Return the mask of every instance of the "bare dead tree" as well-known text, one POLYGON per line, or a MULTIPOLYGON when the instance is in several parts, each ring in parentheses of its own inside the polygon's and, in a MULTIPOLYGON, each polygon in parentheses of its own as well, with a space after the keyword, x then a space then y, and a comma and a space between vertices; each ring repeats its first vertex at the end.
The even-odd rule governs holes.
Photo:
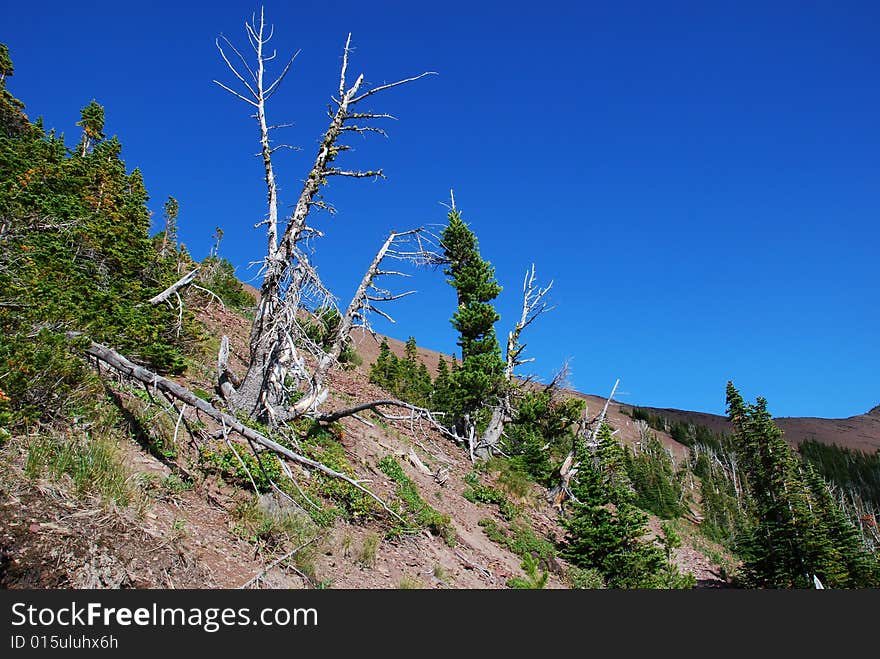
MULTIPOLYGON (((301 377, 308 393, 300 398, 294 405, 285 411, 284 420, 317 411, 317 406, 328 396, 324 384, 328 371, 338 360, 356 322, 368 328, 368 314, 372 312, 393 322, 393 318, 376 305, 381 303, 397 300, 415 293, 411 290, 396 294, 378 285, 377 281, 382 277, 393 277, 402 275, 396 271, 381 269, 385 259, 399 259, 420 263, 423 259, 430 260, 431 256, 418 240, 416 250, 406 249, 407 239, 418 238, 422 228, 402 232, 391 232, 374 257, 349 304, 332 334, 329 347, 320 356, 315 367, 308 371, 298 370, 294 374, 301 377)), ((267 410, 272 410, 271 403, 264 401, 267 410)))
MULTIPOLYGON (((303 311, 309 312, 309 302, 321 308, 333 305, 334 297, 324 286, 305 252, 304 240, 322 233, 306 224, 313 207, 334 212, 321 197, 320 190, 330 177, 384 178, 384 171, 344 169, 334 165, 336 158, 351 147, 341 142, 344 135, 374 133, 385 135, 385 131, 370 122, 395 118, 389 114, 360 109, 360 104, 372 96, 432 74, 428 72, 365 90, 363 73, 350 84, 347 79, 352 34, 347 37, 343 52, 337 97, 331 96, 330 121, 286 227, 279 238, 278 197, 272 158, 273 152, 288 145, 272 145, 271 132, 281 126, 268 124, 266 103, 278 89, 293 63, 295 54, 271 83, 266 84, 266 66, 277 54, 267 50, 274 30, 266 25, 262 9, 259 21, 254 15, 245 28, 255 59, 254 65, 224 36, 216 41, 220 55, 242 88, 238 91, 219 81, 214 82, 253 108, 260 130, 260 141, 267 191, 268 217, 256 226, 267 225, 267 249, 262 264, 263 277, 260 301, 250 334, 250 358, 248 371, 236 387, 228 376, 219 389, 232 407, 257 417, 277 421, 315 410, 326 395, 323 384, 328 369, 337 360, 355 320, 363 319, 366 311, 378 312, 371 303, 391 300, 401 296, 372 297, 367 293, 375 287, 375 279, 385 273, 380 270, 381 262, 392 252, 395 242, 416 232, 392 232, 378 252, 342 318, 329 350, 323 350, 308 339, 302 325, 303 311), (292 390, 285 384, 288 375, 305 388, 302 397, 292 408, 287 405, 292 390), (315 367, 312 371, 299 351, 304 347, 315 367)), ((414 261, 426 260, 425 252, 407 255, 414 261)), ((228 374, 228 366, 221 363, 218 370, 228 374)))
POLYGON ((521 340, 522 332, 541 316, 555 308, 549 304, 546 298, 553 285, 553 281, 543 288, 536 286, 535 267, 533 263, 526 272, 523 282, 523 304, 520 318, 508 335, 506 348, 505 381, 505 390, 498 405, 494 408, 489 424, 480 439, 474 447, 474 455, 481 459, 486 459, 496 452, 502 436, 505 424, 511 421, 513 414, 514 372, 517 367, 534 360, 534 358, 524 358, 523 353, 526 346, 521 340))
POLYGON ((598 435, 607 415, 607 411, 619 385, 619 379, 617 379, 609 396, 606 400, 600 414, 590 424, 586 420, 586 409, 579 430, 575 435, 574 444, 564 460, 560 468, 560 482, 547 494, 547 500, 554 504, 557 508, 561 508, 566 499, 571 498, 570 482, 577 473, 580 465, 576 460, 579 444, 583 443, 592 452, 598 445, 598 435))
MULTIPOLYGON (((382 170, 345 170, 332 165, 338 154, 350 148, 339 140, 345 133, 385 132, 368 122, 392 116, 356 109, 360 102, 378 93, 424 77, 429 73, 365 89, 363 73, 349 87, 346 80, 350 51, 350 33, 343 52, 338 98, 320 147, 283 234, 279 237, 278 198, 272 154, 284 145, 273 145, 269 135, 278 127, 267 124, 266 103, 277 90, 294 61, 292 56, 274 81, 266 85, 266 65, 277 56, 266 47, 274 34, 261 15, 258 22, 255 15, 245 27, 256 61, 253 67, 225 36, 217 40, 218 51, 245 91, 239 92, 216 80, 217 84, 254 108, 259 127, 268 203, 267 218, 256 226, 268 225, 267 253, 262 263, 263 279, 260 304, 251 330, 249 370, 241 380, 229 368, 229 339, 222 336, 217 365, 217 391, 233 412, 242 411, 280 426, 286 421, 307 414, 319 421, 330 422, 368 408, 390 419, 396 418, 379 411, 380 406, 406 407, 411 422, 426 420, 437 429, 442 428, 431 412, 399 401, 375 401, 353 410, 340 410, 323 416, 317 409, 327 397, 326 378, 339 359, 354 326, 368 327, 371 313, 393 320, 380 306, 415 292, 392 292, 385 282, 386 278, 406 276, 399 268, 385 265, 392 260, 420 266, 439 262, 432 238, 421 229, 390 232, 372 259, 353 296, 329 337, 324 337, 320 345, 309 338, 304 317, 311 311, 310 303, 335 308, 335 298, 323 284, 307 256, 303 242, 321 233, 305 223, 313 207, 332 210, 318 194, 330 176, 383 177, 382 170)), ((93 342, 85 353, 110 368, 122 379, 134 379, 168 399, 183 404, 177 421, 186 424, 186 405, 222 425, 224 440, 233 432, 244 438, 257 457, 267 449, 279 456, 284 473, 294 479, 287 462, 345 481, 371 497, 400 522, 406 521, 359 481, 291 449, 242 422, 238 417, 212 405, 181 385, 139 366, 107 347, 93 342)), ((181 289, 193 285, 196 269, 153 298, 149 304, 170 303, 169 297, 176 297, 182 314, 181 289)), ((283 426, 274 429, 283 435, 283 426)))

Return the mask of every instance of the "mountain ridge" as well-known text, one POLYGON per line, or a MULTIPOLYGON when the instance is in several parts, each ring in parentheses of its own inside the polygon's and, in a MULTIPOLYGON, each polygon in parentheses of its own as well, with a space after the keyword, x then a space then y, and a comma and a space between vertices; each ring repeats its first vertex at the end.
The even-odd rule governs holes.
MULTIPOLYGON (((795 448, 805 441, 812 440, 870 453, 880 450, 880 404, 865 413, 843 418, 803 417, 774 417, 775 421, 783 431, 787 441, 795 448)), ((731 428, 726 417, 710 413, 674 408, 663 408, 616 402, 609 407, 610 422, 620 430, 620 436, 626 443, 638 441, 638 434, 632 424, 632 410, 636 408, 652 414, 665 417, 670 422, 680 421, 686 423, 705 426, 717 433, 731 433, 731 428)), ((369 332, 362 330, 352 334, 356 349, 363 359, 363 364, 359 368, 366 372, 377 357, 381 340, 386 339, 393 353, 403 358, 405 342, 376 333, 375 339, 369 332)), ((418 356, 434 377, 441 356, 448 361, 453 360, 451 355, 418 346, 418 356)), ((566 389, 567 394, 587 400, 590 413, 599 412, 606 398, 601 395, 586 393, 571 389, 566 389)), ((659 433, 664 444, 678 453, 683 453, 685 448, 666 433, 659 433)))

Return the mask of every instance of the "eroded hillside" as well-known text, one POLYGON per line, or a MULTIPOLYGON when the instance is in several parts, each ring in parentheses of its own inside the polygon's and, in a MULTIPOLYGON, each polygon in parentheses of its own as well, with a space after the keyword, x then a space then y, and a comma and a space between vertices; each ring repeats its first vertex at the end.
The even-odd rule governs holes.
MULTIPOLYGON (((395 534, 395 519, 360 501, 343 514, 310 516, 263 486, 259 498, 226 453, 223 463, 212 423, 191 418, 188 430, 135 388, 118 381, 104 392, 111 423, 105 428, 40 428, 29 436, 15 438, 4 447, 0 483, 2 490, 2 584, 7 587, 212 588, 259 587, 288 588, 505 588, 512 577, 527 578, 522 567, 524 554, 535 556, 550 588, 571 588, 570 566, 557 555, 556 544, 565 536, 556 511, 546 501, 546 491, 533 483, 509 482, 493 468, 474 469, 466 451, 430 427, 406 418, 382 418, 370 412, 344 419, 321 451, 347 464, 357 478, 395 509, 413 514, 413 494, 387 473, 393 457, 425 506, 437 514, 433 523, 395 534), (81 483, 56 457, 44 455, 60 443, 100 442, 106 449, 105 466, 123 492, 81 483), (477 486, 500 495, 501 504, 464 496, 477 486)), ((214 303, 200 315, 209 336, 202 359, 191 363, 181 382, 209 398, 212 385, 211 351, 220 332, 231 335, 233 368, 242 368, 249 320, 214 303)), ((371 358, 365 342, 358 343, 364 362, 361 368, 334 372, 328 409, 385 396, 364 375, 371 358)), ((703 585, 722 585, 723 568, 704 555, 721 556, 720 549, 695 536, 674 554, 677 562, 703 585)), ((299 471, 293 475, 309 493, 332 494, 335 487, 311 488, 318 475, 299 471)), ((613 410, 611 422, 629 436, 626 419, 613 410)), ((244 457, 248 447, 238 444, 238 454, 244 457)), ((332 506, 332 497, 317 505, 332 506)))

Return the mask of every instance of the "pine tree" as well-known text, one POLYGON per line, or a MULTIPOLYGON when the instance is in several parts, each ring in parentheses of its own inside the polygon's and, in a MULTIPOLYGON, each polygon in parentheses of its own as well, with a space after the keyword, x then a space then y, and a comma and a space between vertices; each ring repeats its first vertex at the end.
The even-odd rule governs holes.
POLYGON ((430 396, 430 407, 436 411, 443 412, 448 412, 450 403, 449 402, 450 373, 448 365, 444 357, 441 356, 438 363, 437 374, 433 384, 430 396))
POLYGON ((478 412, 493 404, 502 389, 504 364, 493 324, 500 318, 491 303, 501 293, 501 287, 495 282, 493 265, 481 258, 476 237, 462 219, 458 210, 454 208, 448 213, 448 224, 441 234, 441 244, 448 264, 444 271, 457 293, 457 309, 452 318, 452 325, 459 333, 462 361, 459 369, 450 374, 450 410, 455 425, 463 428, 464 419, 469 418, 471 423, 477 423, 478 412))
POLYGON ((653 432, 649 432, 647 438, 636 448, 627 448, 625 452, 627 472, 637 493, 636 502, 641 509, 648 510, 662 518, 671 519, 679 516, 684 512, 682 478, 683 474, 677 470, 671 454, 661 443, 653 432))
POLYGON ((390 347, 386 339, 383 340, 380 346, 380 351, 376 361, 371 367, 369 374, 369 381, 378 385, 393 394, 398 390, 398 359, 391 351, 390 347))
POLYGON ((9 53, 8 48, 5 44, 0 43, 0 84, 5 83, 5 79, 12 76, 14 72, 13 64, 9 53))
POLYGON ((736 546, 743 561, 743 581, 748 585, 773 588, 812 588, 815 576, 831 587, 847 587, 878 583, 877 560, 860 545, 856 531, 830 496, 825 485, 811 468, 804 468, 782 436, 782 432, 774 423, 767 409, 767 400, 758 397, 755 404, 746 404, 731 382, 727 386, 728 415, 734 429, 734 440, 745 476, 748 493, 747 503, 749 515, 748 523, 739 531, 736 546))
POLYGON ((754 405, 746 404, 731 382, 727 386, 728 415, 734 429, 734 436, 748 483, 753 524, 741 533, 737 543, 738 550, 744 562, 743 572, 746 584, 772 588, 811 587, 812 579, 805 551, 810 520, 805 498, 804 484, 800 480, 797 462, 782 438, 782 431, 772 422, 765 399, 759 397, 754 405))
POLYGON ((665 586, 668 569, 662 548, 642 538, 648 533, 647 515, 633 504, 634 495, 626 473, 623 449, 611 434, 610 428, 604 423, 598 435, 598 444, 595 455, 582 443, 579 447, 577 457, 578 471, 572 482, 572 490, 576 500, 571 516, 563 522, 567 532, 562 555, 579 567, 599 569, 610 588, 652 588, 665 586))
POLYGON ((430 374, 424 362, 419 362, 415 377, 415 387, 418 397, 418 404, 423 407, 427 407, 430 402, 433 385, 430 374))
POLYGON ((98 142, 104 139, 104 108, 93 99, 86 107, 81 110, 81 120, 75 124, 83 128, 83 136, 80 143, 80 155, 85 156, 88 151, 98 142))
POLYGON ((426 366, 418 358, 418 350, 415 338, 410 336, 405 346, 405 358, 399 358, 392 353, 386 339, 383 339, 376 362, 371 367, 369 376, 370 381, 381 386, 394 396, 412 404, 424 407, 429 405, 432 391, 432 382, 426 366))
POLYGON ((181 372, 185 364, 180 350, 192 337, 189 313, 184 312, 182 331, 178 332, 177 313, 166 306, 144 304, 147 299, 164 288, 156 272, 157 253, 149 235, 150 215, 146 203, 148 198, 142 175, 137 169, 128 174, 117 138, 103 139, 103 109, 93 101, 82 113, 87 150, 78 146, 72 153, 54 133, 47 134, 39 122, 30 124, 22 112, 11 122, 15 109, 24 105, 3 89, 3 128, 0 143, 0 216, 11 230, 0 249, 0 336, 0 362, 13 365, 2 386, 14 400, 16 418, 25 423, 65 414, 65 400, 83 380, 82 362, 71 354, 65 332, 72 329, 127 353, 130 358, 162 372, 181 372))
POLYGON ((172 250, 176 255, 177 249, 178 236, 177 227, 177 218, 179 211, 179 203, 173 196, 169 196, 163 205, 163 210, 165 221, 164 229, 161 235, 161 244, 159 250, 159 257, 165 258, 172 250))
POLYGON ((876 587, 880 584, 880 559, 872 554, 862 543, 860 533, 837 504, 832 495, 828 485, 811 465, 803 467, 810 497, 810 507, 814 517, 814 525, 809 537, 808 554, 814 572, 824 584, 833 587, 857 588, 876 587))
MULTIPOLYGON (((0 42, 0 137, 16 137, 26 133, 30 125, 24 112, 24 104, 6 89, 6 78, 12 76, 14 72, 13 63, 6 45, 0 42)), ((41 126, 37 133, 42 134, 41 126)))

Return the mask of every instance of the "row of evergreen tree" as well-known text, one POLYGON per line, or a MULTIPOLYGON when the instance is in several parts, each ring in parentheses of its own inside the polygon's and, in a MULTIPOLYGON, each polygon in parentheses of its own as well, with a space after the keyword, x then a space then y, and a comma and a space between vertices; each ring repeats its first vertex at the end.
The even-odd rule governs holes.
POLYGON ((442 237, 447 259, 449 282, 457 291, 458 306, 451 323, 459 333, 462 362, 448 370, 444 361, 434 383, 418 357, 415 339, 409 338, 403 358, 396 358, 384 342, 370 378, 401 398, 448 413, 452 426, 460 428, 464 422, 486 423, 488 410, 504 395, 515 397, 513 417, 505 429, 504 452, 512 463, 535 481, 550 487, 558 476, 559 461, 568 449, 578 445, 578 472, 572 484, 573 503, 563 522, 568 531, 563 553, 573 564, 598 570, 609 587, 685 586, 688 582, 672 568, 660 546, 679 542, 668 527, 659 544, 647 541, 647 510, 669 520, 691 512, 694 490, 699 486, 706 534, 730 547, 742 564, 737 583, 748 587, 797 588, 813 587, 818 583, 839 589, 880 585, 880 563, 831 493, 829 483, 787 445, 761 399, 747 405, 730 382, 727 389, 729 418, 735 432, 725 437, 693 424, 675 423, 637 409, 633 418, 644 418, 651 426, 670 432, 691 449, 691 457, 678 466, 654 435, 634 448, 624 448, 613 437, 607 424, 600 429, 598 446, 591 449, 577 439, 577 429, 584 401, 555 399, 548 393, 522 389, 502 377, 504 364, 493 327, 498 316, 491 303, 500 291, 491 265, 480 257, 477 241, 457 210, 451 211, 442 237))
MULTIPOLYGON (((22 427, 53 417, 64 418, 73 393, 85 377, 82 362, 75 354, 76 342, 69 333, 78 333, 121 350, 131 358, 163 373, 181 373, 186 367, 185 354, 200 340, 201 332, 187 307, 145 303, 196 264, 177 239, 176 220, 179 208, 173 197, 165 203, 165 230, 152 236, 147 192, 140 170, 127 171, 119 138, 106 136, 104 108, 93 100, 80 111, 80 139, 70 148, 56 131, 45 131, 42 120, 30 121, 23 105, 5 86, 15 72, 7 47, 0 43, 0 331, 1 397, 10 408, 9 426, 22 427)), ((253 298, 244 291, 230 263, 214 251, 202 264, 199 283, 235 307, 253 305, 253 298)), ((219 248, 219 230, 214 244, 219 248)))

